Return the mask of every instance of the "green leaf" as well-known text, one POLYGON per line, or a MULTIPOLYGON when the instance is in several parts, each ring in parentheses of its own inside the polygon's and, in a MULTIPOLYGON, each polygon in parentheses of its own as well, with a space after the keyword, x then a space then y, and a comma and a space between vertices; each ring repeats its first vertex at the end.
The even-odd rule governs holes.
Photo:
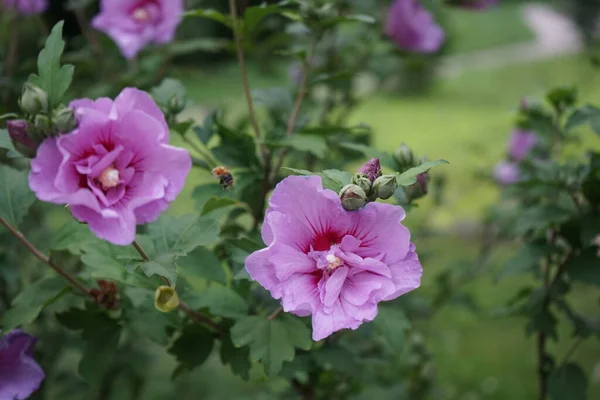
POLYGON ((400 354, 404 348, 405 342, 405 333, 411 326, 409 321, 405 315, 401 310, 387 306, 380 306, 377 317, 374 321, 375 328, 380 333, 387 344, 393 352, 400 354))
POLYGON ((55 25, 46 41, 44 49, 41 50, 38 57, 38 76, 32 75, 30 78, 31 82, 47 92, 49 101, 50 108, 54 108, 61 104, 63 98, 71 83, 73 77, 74 69, 74 65, 65 65, 61 67, 60 60, 66 43, 62 40, 62 33, 64 22, 63 20, 55 25))
POLYGON ((221 362, 225 365, 230 365, 232 372, 245 380, 249 380, 249 373, 251 365, 249 358, 250 349, 246 346, 239 348, 235 347, 231 339, 229 330, 221 339, 220 354, 221 362))
POLYGON ((179 364, 173 373, 173 378, 178 377, 182 372, 187 372, 203 364, 208 358, 212 351, 214 343, 214 338, 212 332, 200 324, 188 324, 183 329, 179 337, 168 350, 169 354, 173 355, 177 360, 179 364))
POLYGON ((359 22, 369 24, 376 24, 376 19, 371 16, 367 15, 351 15, 347 16, 340 16, 329 18, 318 23, 321 28, 329 28, 342 23, 355 22, 359 22))
POLYGON ((186 97, 186 90, 182 83, 178 80, 171 78, 166 78, 157 86, 151 89, 151 93, 154 100, 158 103, 160 107, 165 109, 169 106, 169 102, 176 97, 182 101, 184 101, 186 97))
POLYGON ((552 225, 560 224, 568 220, 572 215, 571 211, 565 209, 551 204, 543 204, 545 205, 536 206, 528 208, 521 212, 521 214, 514 228, 517 234, 523 234, 530 230, 545 229, 552 225))
POLYGON ((186 256, 178 259, 178 264, 181 270, 181 274, 187 278, 196 277, 223 284, 226 284, 226 275, 221 263, 214 254, 214 253, 203 246, 197 248, 186 256))
POLYGON ((126 270, 125 265, 109 253, 105 252, 103 248, 99 248, 87 249, 86 247, 85 251, 80 260, 87 266, 92 277, 96 279, 107 279, 122 282, 126 282, 126 278, 125 276, 126 270))
POLYGON ((44 308, 51 304, 69 290, 70 288, 62 277, 55 276, 55 277, 41 279, 32 284, 25 286, 23 290, 12 302, 12 308, 5 312, 2 318, 3 330, 8 331, 24 324, 33 322, 44 308))
POLYGON ((51 245, 51 249, 56 251, 65 250, 74 255, 81 255, 86 247, 87 248, 93 247, 94 243, 99 243, 100 239, 96 238, 91 232, 86 224, 81 224, 71 217, 67 222, 60 227, 53 235, 53 244, 51 245))
POLYGON ((69 329, 82 331, 82 338, 85 344, 82 357, 79 364, 79 372, 82 377, 95 388, 99 387, 106 373, 109 369, 119 346, 119 342, 121 334, 121 327, 117 321, 109 317, 101 311, 74 309, 56 315, 59 322, 69 329))
POLYGON ((271 5, 261 5, 257 6, 249 7, 245 10, 243 17, 244 25, 244 31, 247 33, 252 33, 263 19, 268 16, 274 14, 284 13, 285 9, 281 7, 288 2, 282 2, 282 3, 271 5))
POLYGON ((220 228, 218 222, 213 219, 188 214, 177 218, 166 215, 161 216, 156 222, 148 225, 148 234, 154 241, 157 252, 162 253, 170 252, 180 256, 186 255, 199 246, 208 246, 213 244, 218 240, 220 228))
POLYGON ((284 147, 291 148, 298 151, 311 153, 318 158, 321 159, 325 158, 328 149, 326 141, 324 137, 315 135, 294 135, 290 136, 287 136, 283 139, 279 141, 272 141, 267 144, 276 147, 284 147))
POLYGON ((175 41, 168 45, 168 52, 173 55, 178 56, 198 52, 219 52, 228 48, 232 41, 226 39, 205 37, 203 38, 198 38, 182 41, 175 41))
POLYGON ((146 276, 150 277, 154 275, 158 275, 165 278, 170 282, 170 286, 174 286, 176 282, 177 275, 177 271, 176 266, 172 261, 168 263, 160 263, 156 261, 152 261, 139 264, 146 276))
POLYGON ((430 169, 436 166, 444 164, 449 164, 449 162, 445 160, 438 160, 424 163, 419 166, 410 169, 406 171, 399 175, 397 179, 398 185, 403 186, 410 186, 417 182, 417 176, 422 173, 426 172, 430 169))
POLYGON ((213 196, 207 201, 202 210, 201 215, 205 215, 211 213, 212 211, 231 206, 240 204, 236 200, 228 198, 223 197, 219 197, 213 196))
POLYGON ((230 167, 251 167, 260 165, 256 153, 256 145, 254 141, 254 137, 242 131, 235 131, 217 123, 218 133, 221 139, 219 146, 212 149, 214 156, 223 164, 230 167))
POLYGON ((0 129, 0 149, 5 149, 9 151, 16 152, 16 150, 13 144, 9 134, 7 130, 3 129, 0 129))
POLYGON ((283 323, 278 319, 270 320, 263 316, 248 316, 238 321, 231 329, 231 337, 234 344, 238 348, 244 346, 249 345, 250 349, 250 357, 253 362, 261 361, 265 371, 268 376, 273 377, 277 375, 281 369, 284 361, 289 361, 293 360, 295 353, 293 342, 288 336, 287 330, 283 323))
POLYGON ((590 285, 600 286, 600 258, 597 253, 598 252, 596 248, 588 248, 578 255, 572 258, 565 267, 567 273, 570 278, 575 281, 590 285))
POLYGON ((501 273, 498 275, 497 279, 503 278, 509 276, 534 272, 539 265, 540 260, 546 253, 547 247, 533 244, 526 244, 519 248, 516 255, 505 263, 501 273))
POLYGON ((565 130, 568 131, 585 124, 589 124, 593 130, 596 134, 600 135, 600 109, 592 105, 588 105, 576 110, 570 115, 565 125, 565 130))
POLYGON ((290 168, 284 168, 289 170, 298 175, 309 176, 320 176, 322 179, 323 187, 334 191, 339 192, 343 187, 351 182, 352 176, 348 173, 344 171, 334 170, 325 170, 319 173, 310 171, 290 168))
POLYGON ((126 295, 131 301, 134 307, 128 308, 125 318, 128 328, 131 329, 139 335, 147 338, 163 346, 167 345, 171 336, 168 331, 171 328, 177 328, 179 324, 179 318, 176 313, 161 313, 157 312, 154 306, 154 290, 134 287, 126 287, 124 291, 126 295))
POLYGON ((0 166, 0 217, 4 218, 12 227, 17 227, 28 212, 29 208, 35 200, 33 192, 29 189, 28 180, 28 171, 18 171, 7 166, 0 166))
POLYGON ((214 133, 214 125, 217 118, 217 111, 214 111, 207 116, 204 120, 202 127, 198 126, 193 128, 193 130, 202 143, 206 145, 209 141, 214 133))
POLYGON ((210 19, 217 22, 221 23, 229 28, 233 28, 233 23, 232 18, 216 10, 212 9, 197 9, 195 10, 189 10, 184 13, 184 17, 200 17, 210 19))
POLYGON ((311 337, 311 331, 301 319, 295 316, 289 314, 285 314, 278 317, 285 327, 290 343, 295 347, 307 351, 311 349, 313 343, 311 337))
POLYGON ((309 86, 313 86, 315 85, 335 82, 340 81, 346 81, 352 79, 354 75, 351 71, 338 71, 331 73, 324 73, 316 74, 310 81, 309 86))
MULTIPOLYGON (((196 202, 195 206, 197 210, 202 211, 209 200, 214 197, 220 198, 224 197, 234 199, 234 191, 230 191, 226 192, 220 184, 216 183, 210 183, 197 186, 194 190, 192 194, 193 198, 196 202)), ((237 181, 236 184, 237 187, 237 181)))
POLYGON ((318 365, 327 370, 332 370, 343 372, 350 375, 360 374, 360 367, 358 363, 356 354, 338 344, 327 344, 329 345, 313 350, 310 354, 318 365))
POLYGON ((392 155, 380 151, 369 146, 363 144, 353 143, 339 143, 340 147, 355 151, 360 153, 370 158, 379 158, 382 166, 395 170, 397 170, 398 166, 395 160, 392 155))
POLYGON ((186 302, 188 306, 194 309, 209 308, 210 312, 215 315, 236 319, 245 317, 248 313, 248 304, 238 293, 231 289, 223 286, 213 285, 205 290, 198 292, 187 292, 181 298, 186 302))
POLYGON ((569 363, 560 366, 552 371, 548 378, 548 393, 552 400, 586 400, 587 398, 588 380, 584 372, 579 365, 569 363))

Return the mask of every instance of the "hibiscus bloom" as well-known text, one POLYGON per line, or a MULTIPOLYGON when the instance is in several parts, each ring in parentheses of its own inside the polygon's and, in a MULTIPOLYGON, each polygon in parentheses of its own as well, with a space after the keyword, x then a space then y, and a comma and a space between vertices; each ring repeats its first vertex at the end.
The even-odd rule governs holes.
POLYGON ((169 146, 169 130, 163 113, 147 93, 128 87, 114 101, 104 97, 94 101, 87 99, 73 101, 70 106, 75 109, 78 119, 78 127, 71 133, 47 139, 39 147, 36 158, 32 160, 32 167, 29 179, 30 186, 40 200, 60 204, 69 204, 72 215, 77 219, 87 223, 92 232, 101 238, 118 245, 130 245, 135 238, 137 225, 155 221, 180 192, 191 167, 191 158, 187 150, 169 146))
POLYGON ((93 19, 92 24, 95 28, 105 33, 115 41, 124 56, 129 59, 134 58, 138 52, 151 43, 163 44, 173 41, 176 30, 182 19, 184 9, 183 0, 101 0, 101 12, 93 19))
POLYGON ((527 157, 530 152, 534 148, 538 141, 537 136, 534 132, 519 129, 515 129, 512 133, 509 142, 509 155, 512 159, 516 161, 520 161, 527 157))
POLYGON ((0 0, 0 9, 4 8, 10 10, 14 11, 20 14, 27 15, 39 14, 44 12, 48 7, 48 0, 0 0))
POLYGON ((357 329, 363 322, 373 320, 377 314, 377 304, 381 301, 388 301, 419 287, 422 270, 414 245, 410 243, 410 232, 400 223, 406 215, 402 207, 379 203, 370 203, 357 211, 349 212, 343 209, 338 194, 322 187, 321 178, 316 176, 307 177, 289 176, 277 186, 270 200, 262 230, 262 237, 268 247, 252 254, 246 259, 246 268, 251 277, 268 290, 274 298, 280 299, 284 310, 300 316, 312 315, 313 339, 320 340, 341 329, 357 329))
POLYGON ((26 399, 34 392, 38 389, 45 377, 44 373, 40 367, 33 358, 33 352, 37 339, 19 330, 14 330, 9 332, 4 336, 0 338, 0 399, 21 400, 26 399))
POLYGON ((401 48, 410 51, 421 53, 433 53, 439 50, 445 39, 445 34, 443 30, 434 20, 431 14, 420 4, 418 0, 396 0, 389 10, 387 19, 386 32, 389 37, 401 48))
POLYGON ((497 164, 494 170, 494 177, 499 184, 504 185, 510 185, 514 184, 518 182, 520 178, 520 173, 519 169, 517 165, 510 162, 504 161, 497 164))

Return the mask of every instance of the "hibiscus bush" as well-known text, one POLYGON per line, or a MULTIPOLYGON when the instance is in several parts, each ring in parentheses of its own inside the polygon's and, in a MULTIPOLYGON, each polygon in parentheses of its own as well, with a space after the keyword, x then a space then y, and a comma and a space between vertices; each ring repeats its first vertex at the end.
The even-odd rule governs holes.
MULTIPOLYGON (((9 35, 8 56, 2 66, 4 109, 0 134, 0 399, 136 399, 185 397, 187 374, 206 363, 221 364, 242 380, 260 384, 271 397, 313 399, 367 397, 382 390, 392 398, 420 399, 439 398, 429 350, 417 327, 444 304, 469 298, 459 287, 479 272, 479 261, 469 270, 451 268, 440 275, 433 297, 404 295, 419 288, 428 254, 418 254, 419 240, 402 222, 431 188, 436 167, 449 162, 418 157, 400 137, 397 148, 385 153, 370 147, 371 127, 349 123, 349 117, 364 95, 356 83, 361 75, 372 75, 382 88, 394 69, 380 67, 379 60, 405 61, 409 56, 434 57, 444 44, 445 35, 432 14, 418 0, 395 0, 382 16, 354 1, 288 0, 253 6, 230 0, 227 13, 207 8, 185 8, 182 0, 101 0, 98 14, 88 19, 94 1, 70 1, 86 43, 65 43, 62 20, 45 35, 36 63, 27 63, 18 40, 24 26, 47 8, 46 1, 1 0, 3 16, 20 28, 9 35), (200 119, 183 112, 190 104, 184 84, 168 76, 174 56, 207 47, 206 40, 178 43, 174 33, 184 18, 197 24, 212 19, 230 30, 232 39, 213 43, 235 55, 241 77, 242 109, 218 109, 200 119), (293 86, 254 90, 246 66, 246 58, 267 55, 295 61, 289 73, 293 86), (155 367, 166 368, 173 379, 163 393, 152 392, 155 367), (284 27, 285 34, 262 29, 273 19, 284 27)), ((552 111, 524 105, 508 160, 495 171, 500 183, 516 189, 561 187, 574 203, 568 209, 561 192, 546 190, 516 193, 514 215, 533 213, 532 222, 511 224, 498 212, 494 225, 506 222, 538 257, 544 281, 543 288, 523 291, 533 300, 531 331, 541 335, 540 398, 585 387, 581 369, 569 362, 555 363, 543 345, 553 335, 551 306, 569 313, 581 337, 596 331, 564 300, 571 280, 596 279, 589 265, 598 224, 583 236, 583 223, 597 220, 597 154, 577 168, 552 162, 554 144, 567 139, 566 131, 590 121, 595 128, 598 110, 590 105, 576 110, 569 90, 551 93, 552 111)), ((448 3, 478 10, 495 2, 471 0, 448 3)), ((193 398, 211 395, 195 391, 193 398)))

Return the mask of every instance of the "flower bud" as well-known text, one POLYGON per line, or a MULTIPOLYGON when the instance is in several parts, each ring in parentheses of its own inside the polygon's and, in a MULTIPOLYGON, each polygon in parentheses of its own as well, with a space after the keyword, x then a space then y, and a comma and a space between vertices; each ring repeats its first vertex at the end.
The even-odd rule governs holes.
POLYGON ((170 312, 178 307, 180 303, 178 296, 175 290, 168 286, 162 286, 158 287, 155 293, 155 305, 156 309, 162 312, 166 313, 170 312))
POLYGON ((414 167, 414 161, 415 163, 414 155, 411 149, 403 142, 400 147, 396 151, 394 155, 395 158, 400 165, 401 169, 408 169, 414 167))
POLYGON ((382 174, 381 169, 380 162, 379 158, 373 158, 362 166, 357 172, 367 176, 372 183, 382 174))
POLYGON ((77 122, 74 111, 69 108, 63 108, 56 112, 54 119, 54 123, 56 128, 59 133, 68 133, 74 130, 77 126, 77 122))
POLYGON ((352 183, 360 187, 364 192, 368 194, 371 192, 372 184, 371 180, 364 174, 360 174, 358 173, 354 175, 352 179, 352 183))
POLYGON ((343 187, 340 192, 340 196, 342 205, 345 210, 349 211, 353 211, 357 210, 362 207, 368 202, 367 195, 363 189, 359 186, 354 184, 350 184, 343 187))
POLYGON ((406 189, 406 194, 410 200, 415 200, 420 198, 424 196, 428 193, 428 185, 429 177, 427 172, 419 174, 416 178, 417 182, 406 189))
POLYGON ((31 149, 35 149, 35 143, 29 138, 28 133, 28 123, 24 120, 9 120, 6 124, 8 132, 11 138, 14 142, 19 143, 31 149))
POLYGON ((19 104, 22 111, 30 115, 35 115, 39 113, 48 111, 48 96, 46 92, 40 88, 36 86, 29 84, 25 84, 23 90, 19 104))
POLYGON ((49 135, 52 131, 52 125, 51 121, 47 116, 40 114, 39 114, 35 116, 34 121, 34 126, 36 131, 44 136, 45 136, 49 135))
POLYGON ((398 186, 397 181, 395 175, 384 175, 376 179, 373 186, 374 193, 380 198, 384 200, 389 198, 393 196, 398 186))
POLYGON ((169 101, 168 105, 168 109, 169 113, 177 115, 178 114, 179 114, 184 110, 185 106, 185 100, 181 99, 181 97, 177 95, 174 95, 169 101))

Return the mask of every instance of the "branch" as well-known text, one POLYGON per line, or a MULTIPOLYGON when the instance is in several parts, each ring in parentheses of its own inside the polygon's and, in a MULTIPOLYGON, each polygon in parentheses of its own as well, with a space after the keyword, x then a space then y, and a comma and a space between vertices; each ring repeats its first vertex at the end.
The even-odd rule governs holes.
POLYGON ((283 310, 282 306, 281 308, 280 306, 278 309, 274 311, 271 315, 268 316, 268 320, 272 320, 276 318, 283 310))
POLYGON ((42 262, 46 264, 53 269, 53 270, 64 278, 75 288, 91 299, 95 301, 95 299, 91 294, 89 289, 87 288, 66 271, 55 263, 46 255, 38 249, 19 231, 8 223, 4 218, 0 217, 0 224, 2 225, 14 236, 37 258, 42 262))
MULTIPOLYGON (((286 136, 289 136, 293 134, 296 122, 299 115, 302 103, 307 92, 307 87, 308 79, 313 63, 313 61, 319 39, 319 37, 315 37, 312 42, 308 55, 304 62, 302 73, 302 79, 299 85, 294 106, 287 124, 286 136)), ((284 149, 280 154, 275 166, 271 172, 271 185, 274 184, 278 173, 282 166, 285 158, 288 152, 288 149, 284 149)))

